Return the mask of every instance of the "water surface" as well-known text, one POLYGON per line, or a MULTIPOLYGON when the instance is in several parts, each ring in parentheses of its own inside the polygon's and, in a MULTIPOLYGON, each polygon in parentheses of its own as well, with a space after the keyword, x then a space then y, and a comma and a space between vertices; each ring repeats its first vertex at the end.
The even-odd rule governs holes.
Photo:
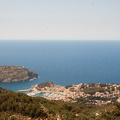
POLYGON ((90 40, 92 41, 0 41, 0 66, 7 65, 12 65, 23 66, 27 68, 37 72, 39 74, 40 78, 32 81, 23 82, 1 83, 0 82, 0 87, 3 87, 11 90, 16 91, 20 89, 28 89, 31 85, 35 85, 42 82, 51 81, 59 85, 68 85, 82 83, 91 83, 95 82, 106 83, 119 83, 120 85, 120 41, 94 41, 90 40))

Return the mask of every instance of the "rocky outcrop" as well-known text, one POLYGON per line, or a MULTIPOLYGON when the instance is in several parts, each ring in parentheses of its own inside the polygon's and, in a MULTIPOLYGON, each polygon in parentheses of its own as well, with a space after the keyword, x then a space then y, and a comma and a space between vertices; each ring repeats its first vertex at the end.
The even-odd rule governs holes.
POLYGON ((39 89, 47 87, 54 87, 56 85, 51 82, 43 82, 45 83, 41 83, 37 85, 38 90, 39 89))
POLYGON ((0 82, 10 82, 17 81, 15 82, 20 81, 28 81, 29 80, 38 78, 38 74, 35 72, 23 67, 17 66, 0 66, 0 82))

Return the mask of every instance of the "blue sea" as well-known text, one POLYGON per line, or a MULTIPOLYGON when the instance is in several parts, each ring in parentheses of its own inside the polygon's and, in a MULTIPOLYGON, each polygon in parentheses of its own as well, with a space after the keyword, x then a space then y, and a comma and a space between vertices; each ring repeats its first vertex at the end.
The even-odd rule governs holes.
POLYGON ((120 84, 120 41, 114 41, 116 40, 111 41, 107 40, 108 41, 102 41, 98 40, 98 41, 93 40, 85 41, 66 41, 62 40, 56 41, 49 40, 49 41, 45 40, 37 41, 38 40, 28 41, 30 40, 22 41, 13 40, 3 41, 1 39, 0 44, 0 66, 8 65, 19 66, 23 66, 27 68, 37 72, 38 73, 40 78, 35 80, 23 82, 0 83, 0 87, 2 87, 15 91, 22 89, 28 89, 30 86, 38 84, 43 82, 50 81, 58 85, 62 85, 64 86, 73 84, 84 83, 91 83, 95 82, 104 83, 116 83, 120 84))

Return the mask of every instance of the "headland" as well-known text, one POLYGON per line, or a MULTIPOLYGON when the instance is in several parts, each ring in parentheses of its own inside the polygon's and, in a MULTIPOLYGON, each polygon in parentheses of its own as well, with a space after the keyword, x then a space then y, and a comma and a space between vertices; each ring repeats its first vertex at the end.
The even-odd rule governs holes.
POLYGON ((29 80, 38 78, 38 74, 35 72, 26 68, 19 66, 0 66, 0 82, 13 82, 24 81, 28 81, 29 80))

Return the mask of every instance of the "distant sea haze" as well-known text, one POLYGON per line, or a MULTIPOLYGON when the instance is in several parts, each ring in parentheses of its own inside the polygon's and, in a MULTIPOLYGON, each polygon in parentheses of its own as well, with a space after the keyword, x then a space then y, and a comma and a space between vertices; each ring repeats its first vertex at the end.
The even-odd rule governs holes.
POLYGON ((95 83, 93 82, 102 83, 116 83, 120 84, 120 41, 114 41, 116 40, 111 41, 107 40, 108 41, 97 41, 93 40, 85 41, 51 41, 34 41, 36 40, 30 41, 12 41, 8 40, 10 41, 0 41, 0 66, 8 65, 12 65, 23 66, 27 68, 37 72, 39 74, 40 78, 35 80, 24 82, 1 83, 0 82, 0 87, 2 87, 15 91, 22 89, 26 89, 30 87, 31 85, 35 85, 43 82, 50 81, 56 84, 65 86, 68 85, 82 83, 95 83))

